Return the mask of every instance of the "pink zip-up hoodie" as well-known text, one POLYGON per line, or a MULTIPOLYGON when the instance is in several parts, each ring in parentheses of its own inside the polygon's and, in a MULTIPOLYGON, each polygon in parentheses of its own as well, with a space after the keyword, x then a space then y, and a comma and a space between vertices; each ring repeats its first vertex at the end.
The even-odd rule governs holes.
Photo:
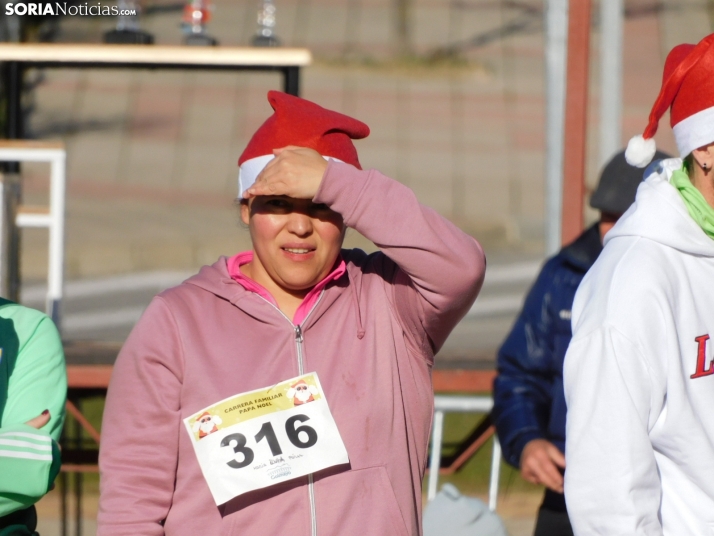
POLYGON ((484 277, 485 258, 478 243, 431 209, 421 206, 411 190, 375 171, 360 171, 350 165, 330 162, 315 200, 342 214, 345 222, 378 245, 382 251, 369 255, 360 250, 342 250, 347 272, 327 285, 298 327, 260 294, 248 290, 230 276, 225 257, 204 268, 195 277, 156 296, 129 337, 116 362, 105 408, 100 455, 101 490, 97 535, 163 535, 332 536, 421 535, 421 494, 433 408, 431 369, 436 352, 476 298, 484 277), (201 471, 182 419, 222 399, 313 371, 317 372, 350 460, 349 466, 339 466, 238 497, 216 507, 201 471))

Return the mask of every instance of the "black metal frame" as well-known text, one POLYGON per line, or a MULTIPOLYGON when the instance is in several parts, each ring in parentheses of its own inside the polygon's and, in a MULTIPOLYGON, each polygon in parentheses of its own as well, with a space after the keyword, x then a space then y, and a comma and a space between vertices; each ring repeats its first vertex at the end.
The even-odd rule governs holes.
MULTIPOLYGON (((7 139, 22 139, 24 135, 24 128, 21 104, 21 97, 23 72, 28 68, 120 69, 151 70, 191 70, 214 71, 232 71, 281 72, 283 76, 283 90, 288 94, 299 96, 300 84, 300 66, 232 65, 221 65, 178 63, 145 63, 123 62, 74 62, 52 61, 6 61, 1 63, 3 85, 6 89, 6 116, 7 120, 5 135, 7 139)), ((11 163, 8 172, 19 172, 19 163, 11 163)))
MULTIPOLYGON (((5 62, 1 66, 2 85, 5 90, 5 120, 6 118, 5 132, 7 139, 23 139, 24 129, 21 104, 22 80, 22 65, 17 62, 5 62)), ((8 162, 5 165, 5 173, 19 173, 19 162, 8 162)))

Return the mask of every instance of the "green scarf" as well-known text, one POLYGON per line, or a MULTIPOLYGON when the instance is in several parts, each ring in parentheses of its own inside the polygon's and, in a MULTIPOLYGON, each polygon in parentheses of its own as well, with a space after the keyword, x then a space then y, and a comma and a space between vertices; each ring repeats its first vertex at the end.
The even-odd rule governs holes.
POLYGON ((677 189, 683 200, 690 215, 709 237, 714 239, 714 209, 707 202, 702 194, 692 183, 686 171, 682 168, 673 172, 670 182, 677 189))

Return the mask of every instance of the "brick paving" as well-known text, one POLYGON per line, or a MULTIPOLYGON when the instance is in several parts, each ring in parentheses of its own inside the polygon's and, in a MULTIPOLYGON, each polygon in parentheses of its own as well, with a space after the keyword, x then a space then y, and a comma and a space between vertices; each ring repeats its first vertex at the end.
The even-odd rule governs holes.
MULTIPOLYGON (((357 143, 364 166, 375 167, 411 186, 422 200, 483 241, 493 260, 506 252, 540 253, 544 221, 544 118, 541 2, 413 0, 413 60, 395 60, 392 4, 363 0, 284 0, 278 3, 278 33, 285 44, 311 47, 317 60, 303 74, 303 96, 361 118, 372 127, 372 136, 357 143), (464 48, 457 61, 432 64, 423 58, 451 44, 480 39, 483 44, 464 48)), ((230 253, 245 242, 236 231, 234 208, 237 157, 251 134, 270 112, 264 94, 281 83, 278 74, 48 70, 36 94, 36 110, 29 125, 36 138, 64 138, 68 148, 68 277, 76 278, 163 267, 164 255, 136 255, 135 251, 191 250, 178 268, 195 268, 207 258, 230 253), (103 264, 96 251, 114 250, 103 264), (212 222, 209 227, 192 218, 212 222)), ((682 39, 696 40, 710 31, 706 0, 655 1, 627 1, 623 140, 641 129, 658 88, 664 53, 682 39)), ((218 0, 209 30, 225 45, 247 44, 254 29, 253 4, 218 0)), ((155 1, 142 21, 145 29, 154 33, 159 43, 180 43, 179 14, 171 3, 155 1)), ((97 42, 113 20, 102 18, 76 18, 63 21, 59 40, 97 42)), ((588 183, 594 183, 597 172, 597 54, 599 31, 593 28, 591 122, 588 145, 588 183)), ((27 165, 27 198, 42 199, 43 169, 27 165)), ((26 239, 26 259, 42 259, 44 246, 40 233, 26 239)), ((30 279, 41 276, 42 262, 24 262, 24 274, 30 279)), ((663 148, 674 150, 670 129, 663 128, 658 140, 663 148)))
MULTIPOLYGON (((413 0, 413 58, 396 60, 392 4, 365 0, 279 0, 278 33, 285 44, 309 46, 316 60, 303 74, 303 95, 362 119, 372 127, 372 136, 357 142, 364 167, 376 167, 412 187, 420 198, 484 243, 491 267, 542 256, 544 220, 544 130, 542 2, 413 0), (450 44, 480 43, 465 47, 455 61, 429 63, 425 58, 450 44)), ((249 247, 247 232, 239 225, 233 201, 236 191, 236 160, 249 137, 270 112, 265 92, 282 84, 278 74, 46 70, 44 83, 38 87, 30 129, 38 138, 64 138, 68 148, 67 279, 77 279, 156 270, 192 271, 219 256, 249 247)), ((682 39, 698 40, 710 30, 709 0, 628 0, 625 28, 623 141, 642 129, 658 89, 664 54, 682 39)), ((491 356, 509 327, 513 317, 502 317, 461 324, 441 354, 491 356)), ((215 17, 208 29, 225 45, 246 45, 254 30, 252 4, 217 0, 215 17)), ((178 4, 154 1, 142 23, 162 43, 180 43, 178 4)), ((592 45, 590 124, 588 143, 588 184, 597 179, 598 48, 600 35, 595 16, 592 45)), ((46 233, 37 230, 25 232, 22 273, 27 281, 42 279, 46 264, 46 233)), ((65 19, 59 40, 97 42, 113 20, 99 18, 65 19)), ((41 202, 46 185, 46 168, 27 165, 26 188, 28 202, 41 202)), ((658 134, 659 147, 674 151, 671 130, 664 125, 658 134)), ((355 232, 348 233, 346 245, 374 249, 373 245, 355 232)))

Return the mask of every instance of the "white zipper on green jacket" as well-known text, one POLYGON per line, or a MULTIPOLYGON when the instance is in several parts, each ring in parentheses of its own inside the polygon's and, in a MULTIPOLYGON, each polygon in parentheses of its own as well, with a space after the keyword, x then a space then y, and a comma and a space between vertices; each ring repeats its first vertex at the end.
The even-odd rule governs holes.
MULTIPOLYGON (((293 328, 295 335, 295 341, 297 350, 298 368, 298 375, 304 375, 304 363, 303 344, 304 340, 301 325, 295 325, 277 306, 258 294, 256 293, 260 298, 264 300, 278 311, 290 324, 293 328)), ((317 536, 317 524, 315 503, 313 474, 308 474, 308 489, 310 506, 311 528, 311 536, 317 536)), ((303 320, 304 324, 320 302, 324 293, 324 288, 314 305, 303 320)))

